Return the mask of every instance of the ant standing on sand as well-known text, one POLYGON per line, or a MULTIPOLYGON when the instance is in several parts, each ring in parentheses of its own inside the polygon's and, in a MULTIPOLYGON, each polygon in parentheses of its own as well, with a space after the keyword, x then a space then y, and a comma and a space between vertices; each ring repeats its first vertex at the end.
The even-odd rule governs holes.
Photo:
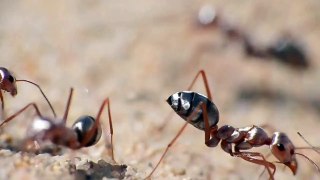
POLYGON ((274 132, 272 136, 268 136, 268 135, 263 128, 254 125, 241 128, 236 128, 229 125, 225 125, 219 128, 218 126, 219 118, 219 112, 216 106, 213 102, 205 72, 201 69, 195 77, 190 87, 191 88, 199 76, 202 76, 205 87, 207 93, 207 97, 198 93, 191 91, 183 91, 175 93, 168 98, 167 101, 172 108, 180 117, 186 121, 186 122, 178 132, 176 136, 170 141, 160 159, 146 179, 150 179, 153 174, 171 147, 182 133, 186 126, 190 124, 199 129, 205 132, 205 144, 209 147, 215 147, 220 143, 222 149, 232 156, 241 158, 254 164, 262 165, 267 169, 270 179, 274 179, 274 175, 276 170, 275 164, 266 160, 266 159, 261 153, 257 152, 243 151, 256 147, 267 145, 269 146, 272 154, 278 159, 279 163, 283 164, 290 168, 293 174, 295 175, 298 167, 298 163, 296 159, 296 155, 300 155, 304 157, 316 166, 319 172, 319 167, 309 158, 302 154, 295 152, 296 148, 286 134, 282 132, 274 132))
POLYGON ((108 107, 109 127, 111 138, 111 148, 112 160, 115 161, 114 157, 113 146, 113 129, 110 108, 110 102, 109 98, 106 98, 101 105, 96 118, 86 115, 79 117, 72 126, 72 128, 66 127, 66 123, 70 107, 72 97, 73 93, 73 88, 71 88, 64 114, 63 118, 60 120, 56 118, 49 118, 42 115, 39 110, 38 106, 34 103, 30 103, 23 108, 12 115, 5 120, 0 124, 0 128, 30 107, 32 107, 36 110, 37 118, 32 122, 31 126, 28 130, 22 149, 28 151, 29 145, 34 145, 36 149, 40 149, 39 144, 46 141, 51 141, 53 144, 60 145, 67 147, 71 149, 78 149, 91 146, 95 144, 100 140, 102 132, 101 124, 100 119, 105 106, 106 104, 108 107))

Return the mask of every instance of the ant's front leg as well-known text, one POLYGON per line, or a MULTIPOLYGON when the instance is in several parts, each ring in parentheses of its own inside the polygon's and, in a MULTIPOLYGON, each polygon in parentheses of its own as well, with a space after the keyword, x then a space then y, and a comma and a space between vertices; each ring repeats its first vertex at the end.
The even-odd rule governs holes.
POLYGON ((5 124, 7 123, 23 112, 29 107, 33 107, 36 111, 36 114, 41 118, 42 116, 37 105, 35 104, 37 103, 30 103, 23 108, 18 111, 6 119, 0 124, 0 128, 5 124))
POLYGON ((265 166, 269 174, 270 179, 274 180, 274 175, 276 170, 276 166, 272 163, 266 160, 264 156, 260 153, 256 152, 233 152, 234 156, 239 157, 249 162, 254 163, 256 164, 265 166), (255 157, 261 157, 261 159, 253 158, 255 157), (271 169, 273 170, 271 173, 271 169))

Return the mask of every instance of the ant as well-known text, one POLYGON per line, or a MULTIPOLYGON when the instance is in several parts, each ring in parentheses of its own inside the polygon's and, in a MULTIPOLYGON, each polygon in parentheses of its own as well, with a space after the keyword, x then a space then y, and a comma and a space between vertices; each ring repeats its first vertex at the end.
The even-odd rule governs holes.
POLYGON ((6 68, 2 67, 0 67, 0 92, 1 108, 3 113, 4 111, 4 106, 5 106, 3 97, 1 89, 2 90, 10 93, 13 97, 17 95, 18 91, 17 90, 16 82, 26 82, 31 84, 37 87, 38 88, 45 99, 50 107, 51 110, 55 118, 56 116, 56 114, 50 102, 44 93, 39 85, 31 81, 22 79, 16 79, 12 73, 6 68))
MULTIPOLYGON (((310 61, 306 54, 306 53, 302 46, 289 34, 285 34, 278 39, 275 43, 262 47, 255 44, 252 39, 248 34, 250 33, 245 32, 235 25, 231 23, 222 17, 221 13, 214 9, 214 8, 207 5, 202 7, 199 12, 198 17, 198 25, 204 28, 212 28, 220 30, 229 40, 238 41, 242 43, 245 54, 252 57, 256 57, 262 60, 274 60, 294 69, 302 70, 306 70, 310 65, 310 61)), ((201 47, 200 51, 206 50, 205 46, 201 47)))
POLYGON ((215 147, 220 143, 222 149, 227 153, 234 157, 239 157, 249 162, 263 166, 267 169, 270 179, 274 179, 274 175, 276 170, 275 164, 266 160, 266 159, 261 153, 257 152, 243 151, 256 147, 267 145, 269 146, 272 154, 278 159, 279 163, 283 164, 290 168, 293 174, 295 175, 298 167, 298 163, 296 159, 296 155, 301 155, 313 163, 317 167, 318 167, 313 161, 302 154, 294 152, 297 149, 286 134, 282 132, 274 132, 272 136, 268 136, 268 135, 263 128, 255 125, 249 126, 242 128, 236 128, 229 125, 225 125, 219 128, 218 126, 219 118, 219 112, 217 107, 212 100, 208 82, 204 70, 200 70, 195 77, 190 87, 191 87, 201 74, 206 89, 207 97, 196 92, 190 91, 183 91, 175 93, 166 100, 171 107, 180 117, 186 121, 186 122, 167 146, 159 161, 158 162, 146 179, 150 179, 153 174, 171 147, 182 133, 189 123, 198 129, 205 132, 205 144, 209 147, 215 147))
POLYGON ((110 106, 110 102, 109 98, 104 99, 95 119, 92 116, 86 115, 79 117, 74 123, 71 128, 66 127, 66 123, 70 107, 72 97, 73 93, 73 88, 71 88, 68 99, 63 118, 60 120, 46 117, 41 114, 38 107, 35 103, 30 103, 9 117, 4 121, 0 124, 0 128, 30 107, 32 107, 36 110, 37 117, 32 123, 28 131, 23 148, 26 149, 28 145, 34 143, 35 147, 39 147, 39 143, 47 141, 51 141, 53 144, 60 145, 67 147, 73 150, 91 146, 96 144, 101 138, 102 130, 100 122, 100 118, 106 104, 108 107, 109 127, 111 139, 111 150, 112 160, 115 162, 113 150, 113 128, 111 116, 110 106))

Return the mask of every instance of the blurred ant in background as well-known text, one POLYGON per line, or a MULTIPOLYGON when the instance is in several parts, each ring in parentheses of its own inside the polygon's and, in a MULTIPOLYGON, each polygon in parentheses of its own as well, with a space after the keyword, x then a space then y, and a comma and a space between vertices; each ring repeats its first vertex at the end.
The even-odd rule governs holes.
POLYGON ((283 164, 290 168, 294 175, 297 173, 298 163, 296 159, 296 154, 304 157, 316 166, 317 170, 320 172, 319 167, 309 158, 303 154, 295 152, 297 149, 286 134, 282 132, 274 132, 272 136, 268 136, 265 130, 261 127, 254 125, 241 128, 236 128, 229 125, 225 125, 219 128, 218 129, 219 116, 219 112, 215 104, 213 103, 211 94, 205 72, 202 70, 197 73, 189 89, 193 86, 194 82, 201 76, 206 90, 207 95, 205 96, 196 92, 190 91, 183 91, 175 93, 166 100, 171 107, 180 117, 186 121, 186 122, 167 146, 159 161, 158 162, 146 179, 150 179, 153 174, 171 147, 176 141, 188 124, 192 125, 198 129, 205 132, 205 144, 209 147, 215 147, 220 143, 221 147, 224 151, 232 156, 241 158, 249 162, 263 166, 267 169, 270 179, 274 179, 274 175, 276 170, 274 163, 267 161, 263 154, 256 152, 244 151, 265 145, 269 146, 272 154, 278 159, 278 163, 283 164))
MULTIPOLYGON (((228 40, 241 43, 245 55, 252 57, 252 59, 264 61, 275 61, 295 71, 296 74, 310 69, 312 65, 310 58, 308 56, 307 52, 300 42, 289 33, 285 33, 273 43, 266 45, 258 45, 250 35, 250 32, 246 32, 239 26, 227 20, 221 11, 209 5, 206 5, 200 8, 197 18, 197 25, 202 29, 206 28, 210 30, 215 29, 221 32, 228 40)), ((242 101, 246 102, 250 101, 263 99, 270 102, 283 103, 293 102, 294 103, 312 108, 319 112, 320 112, 320 99, 316 96, 309 97, 305 95, 293 95, 280 89, 275 90, 270 85, 273 79, 276 79, 273 74, 270 68, 259 68, 261 69, 262 79, 259 84, 250 84, 252 85, 244 84, 241 88, 240 86, 237 95, 238 101, 242 101)), ((195 53, 191 60, 199 59, 199 57, 203 52, 208 50, 208 44, 203 44, 195 53)), ((295 93, 301 88, 294 88, 295 93)), ((194 68, 195 64, 191 64, 190 67, 194 68)), ((297 81, 297 77, 292 79, 297 81)), ((298 94, 303 94, 302 92, 298 94)))
MULTIPOLYGON (((260 47, 253 43, 252 39, 247 32, 243 32, 240 28, 224 19, 220 13, 216 11, 213 7, 207 5, 202 7, 199 12, 198 17, 198 24, 202 27, 207 28, 211 27, 219 30, 229 39, 234 41, 238 41, 242 43, 245 54, 252 57, 256 57, 261 60, 274 60, 295 69, 304 70, 308 69, 310 66, 310 61, 306 54, 305 50, 302 47, 291 35, 287 34, 278 39, 274 44, 267 45, 264 47, 260 47)), ((206 49, 200 49, 201 52, 206 49)))
MULTIPOLYGON (((45 142, 48 141, 56 145, 61 145, 67 147, 71 149, 78 149, 95 145, 99 141, 101 137, 102 131, 100 119, 104 109, 105 105, 107 105, 108 109, 109 127, 111 139, 111 150, 112 160, 115 161, 114 157, 113 148, 113 129, 110 108, 110 102, 109 98, 106 98, 101 105, 96 118, 91 117, 93 116, 86 115, 79 117, 72 126, 71 128, 67 127, 66 126, 67 119, 70 107, 72 97, 73 93, 73 88, 71 88, 66 106, 64 115, 62 119, 53 118, 49 118, 42 115, 39 110, 38 106, 34 103, 30 103, 23 108, 12 115, 5 120, 0 124, 0 128, 30 107, 32 107, 35 109, 37 116, 33 121, 30 128, 27 131, 27 136, 24 141, 23 145, 21 149, 24 151, 37 151, 41 149, 40 145, 45 142)), ((105 132, 106 138, 107 141, 107 136, 105 132)))
POLYGON ((56 116, 56 114, 50 102, 38 84, 35 83, 28 80, 18 79, 16 79, 14 75, 7 69, 3 67, 0 67, 0 92, 1 108, 2 112, 1 117, 3 114, 5 105, 3 95, 1 90, 6 91, 4 92, 9 92, 13 97, 17 95, 18 92, 17 89, 16 83, 19 82, 26 82, 31 84, 37 87, 38 88, 45 99, 50 107, 51 110, 55 118, 56 116))

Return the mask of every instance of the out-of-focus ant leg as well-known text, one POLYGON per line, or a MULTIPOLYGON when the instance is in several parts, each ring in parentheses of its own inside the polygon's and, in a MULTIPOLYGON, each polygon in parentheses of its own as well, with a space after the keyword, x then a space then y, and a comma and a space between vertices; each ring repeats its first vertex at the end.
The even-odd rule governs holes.
POLYGON ((33 107, 36 111, 36 112, 39 117, 43 117, 42 116, 39 110, 39 109, 36 104, 37 103, 30 103, 27 105, 26 106, 15 113, 2 122, 1 121, 0 128, 2 127, 2 126, 10 121, 23 112, 29 107, 33 107))
POLYGON ((67 105, 66 106, 64 115, 62 120, 64 125, 65 125, 67 120, 70 108, 72 98, 73 94, 73 88, 71 88, 70 91, 69 96, 67 101, 67 105))
POLYGON ((81 146, 83 146, 89 142, 95 134, 95 132, 100 124, 100 119, 104 109, 107 104, 108 109, 109 127, 110 134, 111 138, 111 150, 112 160, 115 162, 113 146, 113 128, 111 114, 110 107, 110 103, 109 98, 106 98, 101 105, 97 115, 96 118, 95 122, 92 129, 86 134, 82 143, 81 146))

